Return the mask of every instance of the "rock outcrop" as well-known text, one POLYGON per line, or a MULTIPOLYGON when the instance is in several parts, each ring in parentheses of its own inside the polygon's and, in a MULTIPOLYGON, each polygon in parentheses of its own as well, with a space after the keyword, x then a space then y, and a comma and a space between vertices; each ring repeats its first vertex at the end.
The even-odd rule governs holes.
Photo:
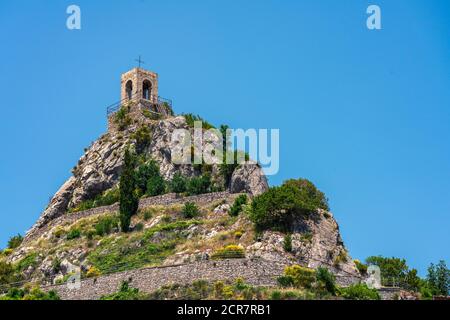
POLYGON ((262 170, 259 165, 251 162, 245 164, 241 164, 234 172, 231 179, 230 186, 230 191, 234 193, 244 192, 250 194, 254 196, 258 195, 268 190, 268 185, 267 180, 262 170))
MULTIPOLYGON (((27 233, 26 239, 50 221, 66 213, 68 209, 76 206, 83 201, 91 199, 118 184, 123 162, 124 149, 129 145, 136 145, 134 135, 138 129, 144 126, 148 127, 151 134, 151 140, 149 144, 143 151, 147 156, 155 160, 159 165, 162 176, 167 180, 171 179, 176 172, 180 172, 188 178, 199 174, 191 164, 174 164, 171 158, 171 151, 173 147, 172 134, 177 129, 190 130, 183 116, 173 117, 157 121, 149 119, 137 112, 133 112, 130 125, 124 130, 112 129, 97 140, 87 149, 72 171, 73 175, 60 189, 54 196, 36 223, 27 233)), ((268 187, 266 178, 258 165, 240 165, 233 174, 230 190, 235 193, 244 192, 254 195, 264 192, 268 187)), ((222 184, 219 165, 212 165, 212 175, 215 180, 222 184)))

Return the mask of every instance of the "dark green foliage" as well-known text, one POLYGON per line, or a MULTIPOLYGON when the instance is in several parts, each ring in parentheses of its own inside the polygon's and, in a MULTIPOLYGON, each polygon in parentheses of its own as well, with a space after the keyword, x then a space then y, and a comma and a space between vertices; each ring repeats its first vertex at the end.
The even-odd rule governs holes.
POLYGON ((75 228, 71 229, 68 233, 66 237, 68 239, 66 240, 70 240, 78 238, 81 236, 81 230, 77 228, 75 228))
POLYGON ((138 207, 139 199, 135 192, 136 186, 136 181, 134 168, 135 166, 135 161, 134 157, 128 149, 126 149, 124 157, 124 165, 120 180, 119 186, 120 190, 120 222, 122 231, 127 232, 129 228, 131 217, 136 214, 138 207))
POLYGON ((119 202, 120 194, 119 189, 116 187, 106 191, 101 195, 97 197, 94 201, 94 207, 106 206, 111 205, 117 202, 119 202))
POLYGON ((294 220, 299 217, 304 217, 309 215, 319 208, 328 210, 327 200, 322 192, 319 191, 310 181, 303 179, 297 180, 289 180, 278 187, 272 187, 266 192, 254 198, 251 211, 250 218, 254 223, 257 230, 261 230, 270 229, 284 231, 290 231, 294 220))
POLYGON ((288 276, 284 275, 277 278, 277 280, 278 284, 282 287, 293 287, 294 285, 294 280, 292 276, 288 276))
POLYGON ((38 288, 31 289, 27 288, 22 289, 18 288, 11 288, 5 296, 0 298, 0 300, 60 300, 60 299, 56 292, 52 291, 46 292, 42 291, 38 288))
POLYGON ((242 206, 246 204, 247 204, 248 199, 247 195, 243 194, 237 197, 234 202, 230 209, 230 212, 229 212, 231 216, 238 216, 239 214, 242 210, 242 206))
POLYGON ((394 257, 390 258, 379 256, 371 256, 366 259, 366 264, 371 265, 375 265, 379 267, 381 272, 381 279, 383 285, 391 285, 394 283, 403 282, 407 274, 409 269, 406 263, 405 259, 396 258, 394 257))
POLYGON ((2 285, 14 282, 17 280, 15 273, 14 267, 10 264, 6 262, 2 261, 0 261, 0 285, 2 285))
POLYGON ((37 262, 37 253, 30 253, 18 262, 15 267, 17 271, 22 272, 27 269, 31 266, 36 266, 37 262))
POLYGON ((209 174, 205 174, 198 177, 194 177, 189 180, 187 187, 187 193, 190 195, 195 195, 204 194, 210 192, 211 184, 211 178, 209 174))
POLYGON ((283 243, 283 247, 286 252, 292 252, 292 237, 290 233, 285 235, 283 243))
POLYGON ((233 173, 235 170, 240 164, 238 161, 241 157, 242 158, 246 161, 250 159, 248 154, 241 151, 239 151, 235 150, 235 151, 228 150, 224 152, 224 157, 223 162, 220 166, 220 173, 223 177, 225 181, 227 188, 230 184, 233 173), (228 163, 227 159, 231 158, 233 159, 232 163, 228 163))
POLYGON ((136 171, 136 182, 137 186, 140 190, 141 194, 146 194, 147 192, 147 186, 148 182, 151 178, 156 176, 160 176, 160 170, 158 164, 153 160, 148 160, 150 161, 144 163, 140 165, 139 166, 136 171))
POLYGON ((173 177, 169 185, 170 191, 176 193, 182 193, 186 192, 187 186, 187 180, 180 172, 176 172, 173 177))
POLYGON ((128 114, 129 112, 129 106, 126 106, 124 105, 118 110, 114 116, 114 121, 116 125, 117 125, 119 130, 125 130, 131 123, 131 119, 128 114))
POLYGON ((100 300, 142 300, 146 298, 146 295, 139 292, 139 289, 130 287, 128 282, 124 281, 123 281, 119 289, 119 291, 113 294, 104 296, 101 297, 100 300))
POLYGON ((192 128, 194 128, 194 122, 199 121, 203 122, 202 123, 202 128, 206 130, 213 128, 215 128, 214 126, 206 121, 198 115, 195 115, 191 113, 187 113, 189 114, 183 114, 183 115, 186 120, 187 125, 192 128))
POLYGON ((445 261, 441 260, 436 266, 432 263, 428 269, 428 273, 427 278, 428 283, 431 293, 435 295, 441 295, 445 296, 449 295, 450 285, 450 271, 447 267, 445 261))
POLYGON ((10 249, 14 249, 18 247, 19 247, 23 240, 23 238, 19 233, 18 235, 11 237, 8 242, 8 248, 10 249))
POLYGON ((345 299, 356 300, 380 300, 380 297, 377 290, 368 288, 366 284, 355 284, 346 288, 342 288, 340 289, 341 293, 341 296, 345 298, 345 299))
POLYGON ((94 199, 89 199, 82 202, 75 207, 68 210, 69 213, 83 211, 102 206, 106 206, 111 205, 119 201, 119 189, 117 187, 107 190, 101 194, 97 195, 94 199))
POLYGON ((164 194, 166 190, 166 184, 164 180, 161 175, 156 175, 152 177, 147 181, 147 183, 146 194, 150 196, 156 196, 164 194))
POLYGON ((327 268, 319 267, 316 271, 316 281, 318 284, 320 286, 329 293, 333 295, 335 295, 337 291, 336 280, 334 274, 330 272, 327 268))
POLYGON ((151 131, 150 130, 148 126, 144 125, 143 124, 132 136, 132 138, 136 140, 135 147, 136 153, 139 154, 143 153, 150 145, 152 137, 151 131))
POLYGON ((187 202, 184 206, 182 211, 183 217, 188 218, 192 218, 197 217, 200 213, 199 209, 195 203, 191 202, 187 202))
POLYGON ((101 217, 95 225, 96 234, 100 236, 103 236, 111 233, 113 229, 114 228, 118 226, 119 222, 117 218, 109 216, 104 216, 106 217, 101 217))

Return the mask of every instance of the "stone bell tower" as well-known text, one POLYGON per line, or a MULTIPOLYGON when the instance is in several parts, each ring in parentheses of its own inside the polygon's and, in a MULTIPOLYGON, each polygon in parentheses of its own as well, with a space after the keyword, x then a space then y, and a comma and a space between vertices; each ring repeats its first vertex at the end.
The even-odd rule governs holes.
POLYGON ((162 98, 158 94, 158 74, 154 72, 138 67, 136 67, 121 75, 121 100, 118 102, 107 107, 108 125, 109 129, 114 129, 117 125, 117 120, 115 114, 123 107, 129 117, 136 119, 143 116, 154 120, 169 117, 173 115, 172 104, 171 100, 162 98))
POLYGON ((151 71, 148 71, 141 68, 135 68, 121 75, 121 100, 123 101, 139 99, 143 99, 154 103, 158 103, 158 74, 151 71))

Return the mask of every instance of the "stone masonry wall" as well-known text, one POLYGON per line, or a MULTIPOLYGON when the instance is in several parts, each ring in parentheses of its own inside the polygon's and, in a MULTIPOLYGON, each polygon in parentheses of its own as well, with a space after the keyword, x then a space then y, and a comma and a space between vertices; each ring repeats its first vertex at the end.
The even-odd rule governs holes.
MULTIPOLYGON (((144 209, 156 205, 161 205, 165 206, 170 205, 188 202, 193 202, 197 204, 206 204, 215 201, 225 199, 233 195, 226 191, 224 192, 218 192, 185 197, 172 193, 159 196, 144 198, 139 201, 139 209, 144 209)), ((73 213, 69 213, 59 217, 50 222, 42 228, 37 230, 26 238, 27 242, 38 238, 54 227, 66 223, 72 223, 77 221, 80 219, 96 215, 117 212, 119 211, 119 204, 117 203, 112 205, 94 208, 87 210, 73 213)))
MULTIPOLYGON (((286 265, 283 263, 258 258, 254 259, 203 260, 194 263, 155 267, 138 269, 110 274, 91 279, 85 279, 81 281, 81 286, 77 289, 70 289, 66 284, 47 286, 41 288, 46 291, 55 290, 63 300, 94 300, 98 299, 102 296, 116 292, 123 281, 128 281, 131 287, 137 288, 142 292, 149 293, 165 285, 174 284, 190 284, 196 280, 219 281, 233 281, 237 278, 242 278, 248 283, 255 286, 276 286, 278 277, 283 274, 286 265)), ((342 286, 347 286, 353 283, 361 281, 356 277, 344 277, 336 275, 337 283, 342 286)))
POLYGON ((66 284, 43 287, 42 289, 46 291, 55 290, 63 300, 93 300, 98 299, 102 296, 116 292, 122 281, 129 281, 130 286, 137 288, 141 291, 149 293, 165 285, 172 284, 189 284, 196 280, 204 279, 209 281, 228 280, 234 280, 239 277, 243 278, 247 283, 257 286, 271 286, 276 285, 276 278, 284 271, 284 265, 275 262, 258 259, 251 260, 247 259, 231 259, 227 260, 207 261, 201 261, 189 264, 161 267, 147 268, 116 273, 95 278, 82 280, 80 288, 70 290, 66 284))

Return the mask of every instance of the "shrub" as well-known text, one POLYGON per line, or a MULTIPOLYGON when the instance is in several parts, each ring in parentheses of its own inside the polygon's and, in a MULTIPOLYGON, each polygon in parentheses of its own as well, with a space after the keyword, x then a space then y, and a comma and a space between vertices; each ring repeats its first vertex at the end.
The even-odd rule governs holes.
POLYGON ((114 122, 118 127, 119 130, 122 131, 126 129, 131 123, 131 119, 128 114, 129 110, 129 106, 127 106, 123 105, 116 113, 114 117, 114 122))
POLYGON ((337 256, 335 258, 333 264, 334 262, 334 266, 338 267, 341 263, 344 263, 348 261, 348 255, 346 251, 345 250, 341 250, 337 256))
POLYGON ((192 202, 186 202, 184 206, 182 212, 183 216, 186 218, 193 218, 199 215, 199 210, 196 204, 192 202))
POLYGON ((319 267, 316 271, 316 280, 319 285, 323 286, 324 289, 329 293, 335 296, 337 288, 336 285, 336 280, 334 274, 329 271, 328 269, 321 267, 319 267))
POLYGON ((44 292, 37 288, 30 289, 28 288, 21 289, 17 288, 11 288, 5 296, 0 298, 0 300, 61 300, 55 291, 44 292))
POLYGON ((94 207, 106 206, 111 205, 117 202, 119 202, 120 195, 119 188, 115 187, 105 191, 104 193, 97 197, 94 201, 94 207))
POLYGON ((0 261, 0 285, 2 285, 14 282, 16 279, 14 267, 10 264, 4 261, 0 261))
POLYGON ((340 289, 341 293, 341 296, 345 298, 345 299, 356 300, 379 300, 380 298, 378 291, 376 289, 372 289, 368 288, 366 284, 361 283, 359 284, 354 284, 346 288, 342 288, 340 289))
POLYGON ((318 190, 310 181, 303 179, 298 180, 289 180, 278 187, 273 187, 264 193, 254 198, 251 211, 250 218, 254 223, 257 230, 273 229, 284 231, 290 231, 295 218, 307 216, 314 212, 319 208, 328 210, 328 206, 327 201, 323 193, 318 190))
POLYGON ((187 185, 187 191, 189 195, 196 195, 208 193, 210 191, 211 183, 211 178, 209 174, 205 174, 198 177, 194 177, 190 179, 187 185))
POLYGON ((367 274, 368 265, 367 267, 367 265, 362 263, 358 260, 354 260, 355 265, 358 271, 362 274, 367 274))
POLYGON ((146 194, 150 196, 156 196, 161 195, 165 193, 166 187, 164 179, 159 175, 155 175, 148 180, 146 189, 146 194))
POLYGON ((144 209, 142 212, 143 217, 144 221, 147 221, 152 218, 153 214, 153 210, 150 208, 148 209, 144 209))
POLYGON ((3 255, 7 256, 13 253, 13 249, 7 248, 3 250, 2 253, 3 255))
POLYGON ((201 117, 199 115, 195 115, 191 113, 187 113, 189 114, 183 114, 184 119, 185 117, 186 122, 189 127, 194 128, 194 122, 199 121, 203 122, 202 123, 202 128, 206 130, 210 129, 215 128, 213 125, 206 121, 201 117))
POLYGON ((292 252, 292 238, 291 234, 286 234, 288 235, 285 235, 283 243, 283 247, 286 252, 292 252))
POLYGON ((145 295, 139 292, 139 289, 130 287, 128 282, 124 281, 123 281, 120 287, 118 292, 110 295, 103 296, 99 299, 102 300, 141 300, 145 299, 145 295))
POLYGON ((90 199, 83 201, 76 206, 68 210, 69 213, 78 212, 83 211, 102 206, 106 206, 111 205, 119 201, 120 194, 118 188, 112 188, 107 190, 101 194, 97 195, 94 199, 90 199))
POLYGON ((173 177, 169 185, 170 191, 176 193, 181 193, 186 192, 187 186, 187 180, 180 172, 176 172, 173 177))
POLYGON ((19 233, 18 235, 11 237, 8 242, 8 248, 10 249, 14 249, 20 246, 23 240, 23 238, 19 233))
POLYGON ((235 200, 231 208, 230 207, 230 212, 229 212, 231 216, 238 216, 239 214, 242 210, 242 206, 246 204, 248 200, 248 198, 246 194, 241 194, 243 195, 239 195, 235 200))
POLYGON ((68 241, 69 240, 70 240, 78 238, 81 236, 81 230, 78 228, 74 228, 70 230, 69 231, 66 237, 68 241))
POLYGON ((234 235, 236 239, 240 239, 242 237, 243 233, 243 232, 239 230, 240 231, 236 231, 235 230, 234 235))
POLYGON ((148 126, 144 125, 143 125, 130 137, 135 140, 136 140, 135 149, 137 154, 142 154, 145 150, 145 149, 149 147, 151 142, 152 136, 151 132, 148 126))
POLYGON ((270 296, 270 300, 281 300, 282 296, 282 295, 281 291, 277 290, 275 290, 271 292, 270 296))
POLYGON ((124 167, 121 175, 119 184, 120 192, 120 223, 122 231, 127 232, 129 228, 131 217, 136 214, 138 208, 139 200, 135 192, 136 186, 136 182, 134 169, 135 163, 135 159, 128 149, 125 151, 124 162, 124 167))
POLYGON ((158 165, 155 160, 150 160, 140 165, 139 165, 136 171, 136 187, 140 189, 141 193, 144 194, 147 192, 147 184, 150 178, 157 176, 160 176, 160 170, 158 165))
POLYGON ((245 258, 245 252, 243 247, 236 245, 228 245, 218 250, 217 250, 212 254, 211 258, 214 259, 221 259, 240 258, 245 258))
POLYGON ((294 280, 292 276, 281 276, 277 278, 277 280, 278 284, 282 287, 293 287, 294 285, 294 280))
POLYGON ((116 217, 106 216, 99 218, 99 219, 95 225, 95 231, 97 235, 102 236, 109 234, 112 232, 113 228, 118 226, 118 221, 116 217))
POLYGON ((86 274, 87 279, 88 278, 97 277, 101 275, 101 273, 99 269, 93 266, 91 266, 88 270, 86 274))
POLYGON ((36 266, 37 262, 37 253, 31 253, 27 255, 16 264, 16 266, 15 266, 17 271, 22 272, 27 269, 31 266, 36 266))
POLYGON ((143 223, 139 223, 135 226, 134 230, 138 232, 142 231, 144 228, 144 227, 143 223))
POLYGON ((286 267, 284 272, 285 276, 289 276, 292 277, 292 280, 295 287, 304 288, 311 288, 311 287, 315 280, 315 271, 312 269, 304 267, 297 265, 291 265, 293 266, 288 266, 286 267))

